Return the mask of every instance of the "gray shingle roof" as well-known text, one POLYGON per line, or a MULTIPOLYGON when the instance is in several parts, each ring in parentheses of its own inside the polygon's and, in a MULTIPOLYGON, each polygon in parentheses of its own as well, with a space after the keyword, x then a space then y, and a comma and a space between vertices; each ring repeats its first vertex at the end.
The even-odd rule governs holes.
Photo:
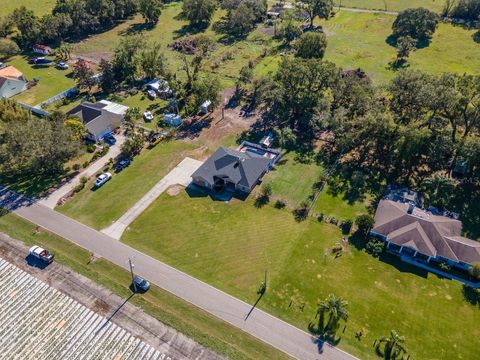
POLYGON ((214 184, 214 177, 218 177, 230 180, 234 183, 244 186, 251 189, 257 183, 259 179, 268 168, 272 159, 221 147, 191 176, 194 177, 200 177, 206 180, 211 184, 214 184))
POLYGON ((89 133, 95 136, 103 132, 108 128, 114 128, 120 126, 122 118, 121 115, 110 112, 102 109, 107 105, 99 102, 94 104, 88 102, 84 102, 71 110, 66 114, 77 116, 85 125, 89 133))
POLYGON ((388 236, 389 241, 400 246, 404 245, 414 249, 425 255, 432 256, 440 256, 457 261, 461 261, 467 263, 480 262, 480 242, 462 237, 462 223, 458 220, 443 216, 435 215, 416 208, 408 215, 408 204, 396 202, 389 200, 381 200, 378 206, 375 216, 375 223, 373 231, 383 235, 388 236))

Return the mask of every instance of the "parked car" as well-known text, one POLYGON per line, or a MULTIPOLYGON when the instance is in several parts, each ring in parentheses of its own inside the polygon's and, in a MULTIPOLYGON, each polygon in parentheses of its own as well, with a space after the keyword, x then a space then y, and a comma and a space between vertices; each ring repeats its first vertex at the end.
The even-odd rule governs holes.
POLYGON ((149 290, 150 286, 150 283, 146 280, 138 276, 135 276, 133 280, 133 283, 136 288, 137 291, 145 292, 149 290))
POLYGON ((29 249, 29 251, 30 255, 48 264, 52 263, 54 259, 54 254, 51 253, 39 246, 34 246, 29 249))
POLYGON ((108 173, 104 173, 98 176, 94 183, 94 187, 96 187, 97 188, 102 186, 103 185, 112 178, 112 176, 111 174, 107 172, 108 173))
POLYGON ((106 134, 103 139, 106 142, 110 145, 114 145, 116 142, 117 141, 114 136, 110 133, 108 134, 106 134))
POLYGON ((51 66, 53 63, 53 61, 49 59, 43 58, 37 58, 37 59, 34 64, 37 66, 51 66))
POLYGON ((30 64, 34 64, 39 60, 44 59, 44 57, 32 57, 34 58, 29 58, 28 61, 30 64))
POLYGON ((120 161, 116 164, 116 171, 118 172, 129 166, 131 162, 129 159, 124 159, 120 161))
POLYGON ((56 64, 56 68, 60 69, 61 70, 65 70, 69 68, 68 64, 67 64, 64 62, 57 62, 56 64))
POLYGON ((148 90, 147 93, 148 98, 152 100, 154 100, 157 96, 156 92, 153 90, 148 90))
POLYGON ((145 111, 143 115, 144 119, 149 122, 153 120, 154 117, 153 116, 152 112, 149 111, 145 111))
POLYGON ((0 69, 4 67, 5 66, 3 62, 0 62, 0 69))

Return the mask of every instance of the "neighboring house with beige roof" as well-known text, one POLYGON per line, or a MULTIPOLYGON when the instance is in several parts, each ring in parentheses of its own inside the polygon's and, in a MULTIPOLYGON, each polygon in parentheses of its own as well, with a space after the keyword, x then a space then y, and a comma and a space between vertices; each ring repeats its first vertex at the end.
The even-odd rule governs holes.
POLYGON ((24 76, 19 70, 12 66, 6 66, 0 70, 0 97, 9 98, 22 92, 26 90, 28 82, 24 76))
POLYGON ((450 265, 467 271, 473 263, 480 262, 480 242, 466 238, 462 236, 462 222, 456 219, 440 215, 436 215, 416 207, 412 204, 392 201, 393 200, 380 200, 375 216, 375 224, 370 233, 386 241, 388 250, 401 256, 405 256, 424 263, 435 262, 446 262, 450 265))

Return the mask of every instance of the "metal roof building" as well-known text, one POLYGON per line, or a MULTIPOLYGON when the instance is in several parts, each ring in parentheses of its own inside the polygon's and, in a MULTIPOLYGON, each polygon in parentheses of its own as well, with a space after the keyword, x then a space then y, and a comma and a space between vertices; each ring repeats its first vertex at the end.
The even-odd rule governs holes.
POLYGON ((84 306, 75 300, 4 260, 0 259, 0 334, 0 359, 47 359, 51 360, 90 359, 109 359, 168 360, 171 359, 115 324, 84 306))

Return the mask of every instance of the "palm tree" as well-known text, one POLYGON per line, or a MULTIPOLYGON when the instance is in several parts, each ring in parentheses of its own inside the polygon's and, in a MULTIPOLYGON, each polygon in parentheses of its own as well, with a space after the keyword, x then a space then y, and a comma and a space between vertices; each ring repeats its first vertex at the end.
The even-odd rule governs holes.
POLYGON ((405 337, 399 335, 395 330, 391 330, 390 337, 381 337, 378 341, 376 347, 377 353, 382 356, 387 360, 403 359, 403 355, 407 354, 406 348, 402 345, 405 341, 405 337), (382 345, 383 347, 383 352, 382 349, 382 345))
POLYGON ((348 303, 347 301, 340 297, 337 297, 333 294, 329 294, 327 298, 319 304, 318 312, 321 316, 322 319, 325 314, 329 316, 327 324, 324 329, 325 329, 325 333, 334 332, 337 328, 338 322, 341 320, 347 321, 349 314, 347 309, 348 303))

